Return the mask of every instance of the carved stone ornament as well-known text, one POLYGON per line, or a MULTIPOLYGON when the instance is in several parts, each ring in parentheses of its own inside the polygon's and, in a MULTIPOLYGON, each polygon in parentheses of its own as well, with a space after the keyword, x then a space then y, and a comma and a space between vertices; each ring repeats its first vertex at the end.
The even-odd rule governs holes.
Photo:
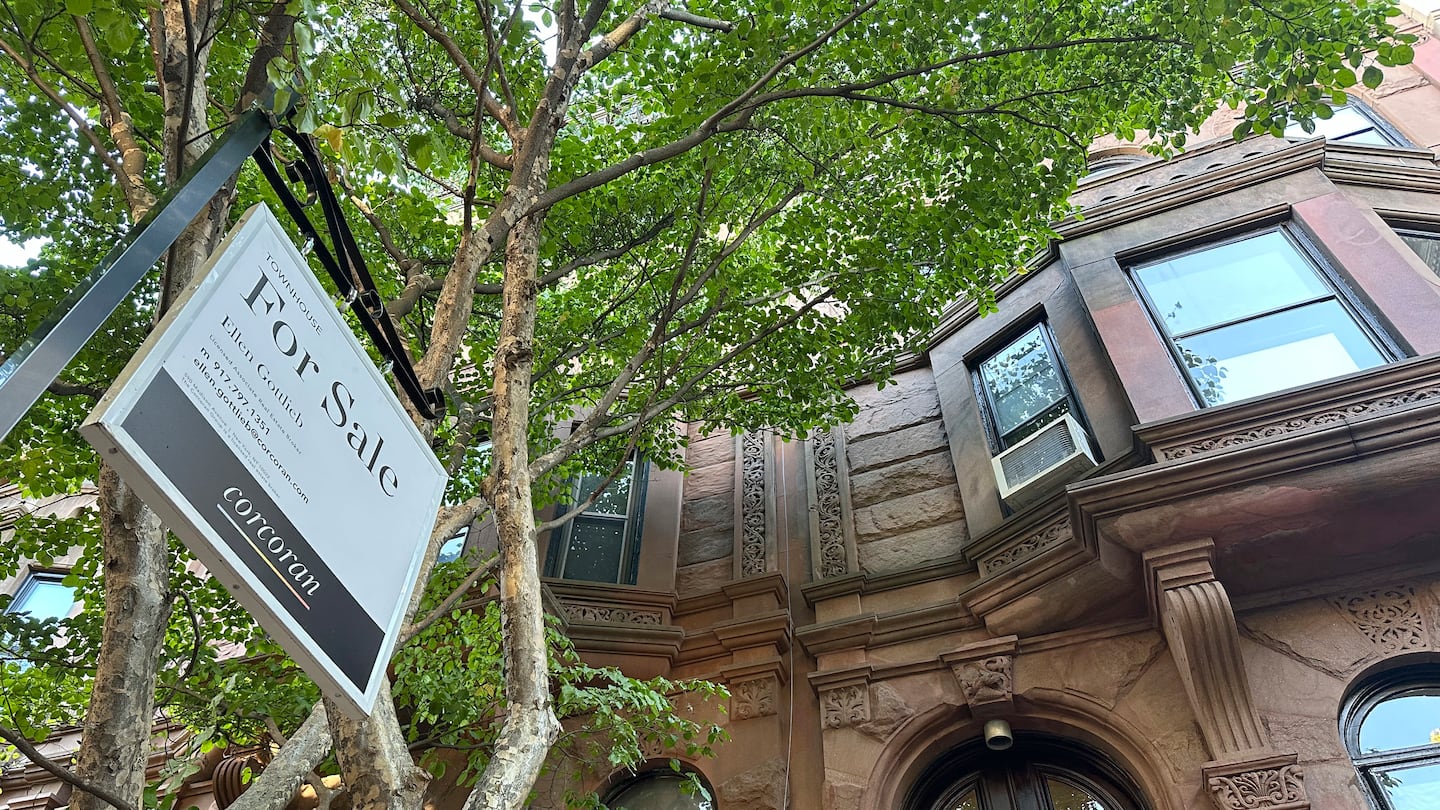
POLYGON ((821 696, 822 721, 825 728, 836 729, 851 726, 868 721, 870 717, 869 694, 868 684, 863 683, 840 686, 823 691, 821 696))
POLYGON ((730 716, 736 720, 744 720, 776 714, 776 692, 777 682, 774 677, 767 676, 760 678, 741 681, 730 685, 731 703, 730 716))
POLYGON ((821 578, 839 577, 849 573, 849 564, 844 533, 837 444, 834 434, 826 429, 815 432, 811 439, 814 460, 815 496, 819 530, 818 543, 820 554, 819 572, 821 578))
POLYGON ((766 482, 765 435, 761 433, 745 433, 741 440, 741 570, 742 576, 755 576, 765 573, 768 566, 766 528, 766 482))
POLYGON ((955 668, 955 674, 965 698, 972 710, 1002 704, 1009 705, 1013 700, 1013 658, 1006 654, 958 664, 955 668))
POLYGON ((1414 403, 1440 398, 1440 386, 1430 386, 1424 388, 1365 400, 1340 408, 1262 425, 1183 445, 1160 449, 1162 459, 1173 460, 1243 445, 1258 441, 1340 422, 1352 417, 1373 415, 1414 403))
POLYGON ((1388 652, 1427 648, 1425 625, 1414 588, 1407 585, 1382 588, 1331 600, 1371 642, 1388 652))
POLYGON ((566 602, 561 604, 564 614, 571 621, 659 626, 664 623, 664 617, 661 611, 653 610, 609 607, 566 602))
POLYGON ((993 556, 983 560, 983 571, 987 576, 1008 567, 1041 551, 1058 545, 1072 536, 1072 527, 1067 513, 1058 520, 1043 527, 993 556))
POLYGON ((1303 783, 1303 770, 1297 765, 1291 764, 1275 768, 1268 768, 1225 775, 1213 775, 1208 780, 1208 787, 1215 803, 1220 810, 1306 810, 1310 805, 1303 783))

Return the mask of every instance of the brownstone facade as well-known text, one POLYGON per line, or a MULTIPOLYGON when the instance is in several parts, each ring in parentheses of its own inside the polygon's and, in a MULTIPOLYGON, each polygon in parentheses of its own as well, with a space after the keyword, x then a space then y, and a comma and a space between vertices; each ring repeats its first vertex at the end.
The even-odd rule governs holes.
MULTIPOLYGON (((1006 720, 1017 742, 1005 771, 1020 786, 1027 756, 1045 757, 1072 746, 1102 787, 1095 808, 1364 808, 1369 801, 1342 734, 1341 712, 1367 677, 1406 664, 1440 662, 1440 278, 1395 230, 1440 228, 1440 174, 1433 149, 1440 143, 1440 44, 1428 38, 1433 12, 1409 7, 1423 40, 1414 67, 1390 70, 1382 87, 1354 97, 1411 145, 1360 145, 1316 139, 1226 138, 1231 122, 1217 117, 1212 139, 1167 162, 1146 161, 1085 181, 1075 197, 1085 216, 1061 224, 1062 240, 998 292, 999 312, 987 318, 958 306, 890 386, 855 388, 860 414, 851 424, 787 443, 765 435, 690 436, 689 472, 668 501, 648 500, 646 540, 652 518, 678 527, 675 545, 641 549, 643 587, 552 584, 582 650, 633 671, 719 679, 732 690, 726 726, 733 738, 714 760, 688 763, 714 785, 718 809, 930 810, 934 785, 995 765, 978 746, 986 720, 1006 720), (1135 278, 1134 268, 1166 256, 1259 233, 1283 233, 1321 266, 1386 358, 1363 370, 1206 407, 1135 278), (1000 499, 992 461, 997 451, 975 373, 980 363, 1030 324, 1044 323, 1098 465, 1012 510, 1000 499)), ((614 775, 593 774, 590 785, 614 784, 614 775)), ((947 807, 973 807, 955 790, 947 807)))

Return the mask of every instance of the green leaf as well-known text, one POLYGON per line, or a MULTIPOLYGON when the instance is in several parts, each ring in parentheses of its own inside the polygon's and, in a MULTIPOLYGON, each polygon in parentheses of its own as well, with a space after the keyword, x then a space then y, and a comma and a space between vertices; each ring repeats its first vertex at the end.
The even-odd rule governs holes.
POLYGON ((89 14, 92 8, 92 0, 66 0, 65 5, 67 13, 76 16, 83 16, 89 14))
POLYGON ((1362 82, 1367 88, 1374 89, 1380 86, 1384 79, 1384 75, 1380 68, 1373 65, 1365 66, 1362 76, 1362 82))

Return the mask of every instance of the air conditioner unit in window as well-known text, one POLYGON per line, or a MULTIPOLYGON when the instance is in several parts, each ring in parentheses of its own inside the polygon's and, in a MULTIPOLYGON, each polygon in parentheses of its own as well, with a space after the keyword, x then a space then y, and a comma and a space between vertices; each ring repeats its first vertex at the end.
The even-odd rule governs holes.
POLYGON ((1070 481, 1096 466, 1086 432, 1071 415, 1065 414, 991 460, 1002 501, 1013 510, 1017 510, 1051 493, 1056 486, 1070 481))

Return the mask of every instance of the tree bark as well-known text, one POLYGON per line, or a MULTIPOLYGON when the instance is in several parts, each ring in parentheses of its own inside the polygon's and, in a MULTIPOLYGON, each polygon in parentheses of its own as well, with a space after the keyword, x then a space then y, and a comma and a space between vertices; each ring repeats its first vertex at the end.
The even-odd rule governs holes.
MULTIPOLYGON (((105 617, 90 704, 75 767, 76 775, 142 807, 147 759, 151 750, 157 670, 171 608, 170 567, 166 532, 159 520, 113 470, 102 462, 98 483, 105 568, 105 617)), ((204 80, 214 22, 214 4, 206 0, 166 0, 162 8, 158 47, 161 57, 161 86, 166 108, 164 143, 168 182, 177 182, 189 164, 204 151, 208 93, 204 80)), ((165 294, 156 315, 161 314, 218 243, 228 219, 229 187, 214 196, 208 207, 178 238, 164 262, 165 294)), ((110 806, 93 795, 77 791, 70 805, 76 810, 97 810, 110 806)), ((137 218, 145 212, 131 205, 137 218)))
POLYGON ((225 810, 274 810, 290 803, 310 773, 324 760, 332 747, 326 706, 322 703, 316 704, 304 723, 288 738, 275 757, 238 798, 225 810))
POLYGON ((372 715, 363 720, 356 720, 337 707, 327 705, 330 731, 346 790, 354 807, 367 809, 412 810, 419 807, 428 778, 414 763, 395 714, 388 680, 382 684, 372 715))
MULTIPOLYGON (((80 779, 99 785, 136 806, 142 806, 146 763, 149 754, 154 718, 155 674, 171 606, 168 551, 165 531, 159 520, 121 480, 113 469, 103 465, 98 480, 99 504, 103 531, 105 616, 95 678, 75 770, 80 779)), ((111 806, 98 797, 76 790, 69 805, 76 810, 96 810, 111 806)))
POLYGON ((502 321, 495 362, 492 490, 489 494, 498 528, 500 558, 499 579, 502 631, 506 640, 504 648, 505 694, 508 710, 490 762, 466 805, 466 810, 514 810, 523 807, 559 729, 548 690, 548 663, 529 466, 528 435, 536 312, 538 251, 541 215, 523 218, 507 236, 502 321))

